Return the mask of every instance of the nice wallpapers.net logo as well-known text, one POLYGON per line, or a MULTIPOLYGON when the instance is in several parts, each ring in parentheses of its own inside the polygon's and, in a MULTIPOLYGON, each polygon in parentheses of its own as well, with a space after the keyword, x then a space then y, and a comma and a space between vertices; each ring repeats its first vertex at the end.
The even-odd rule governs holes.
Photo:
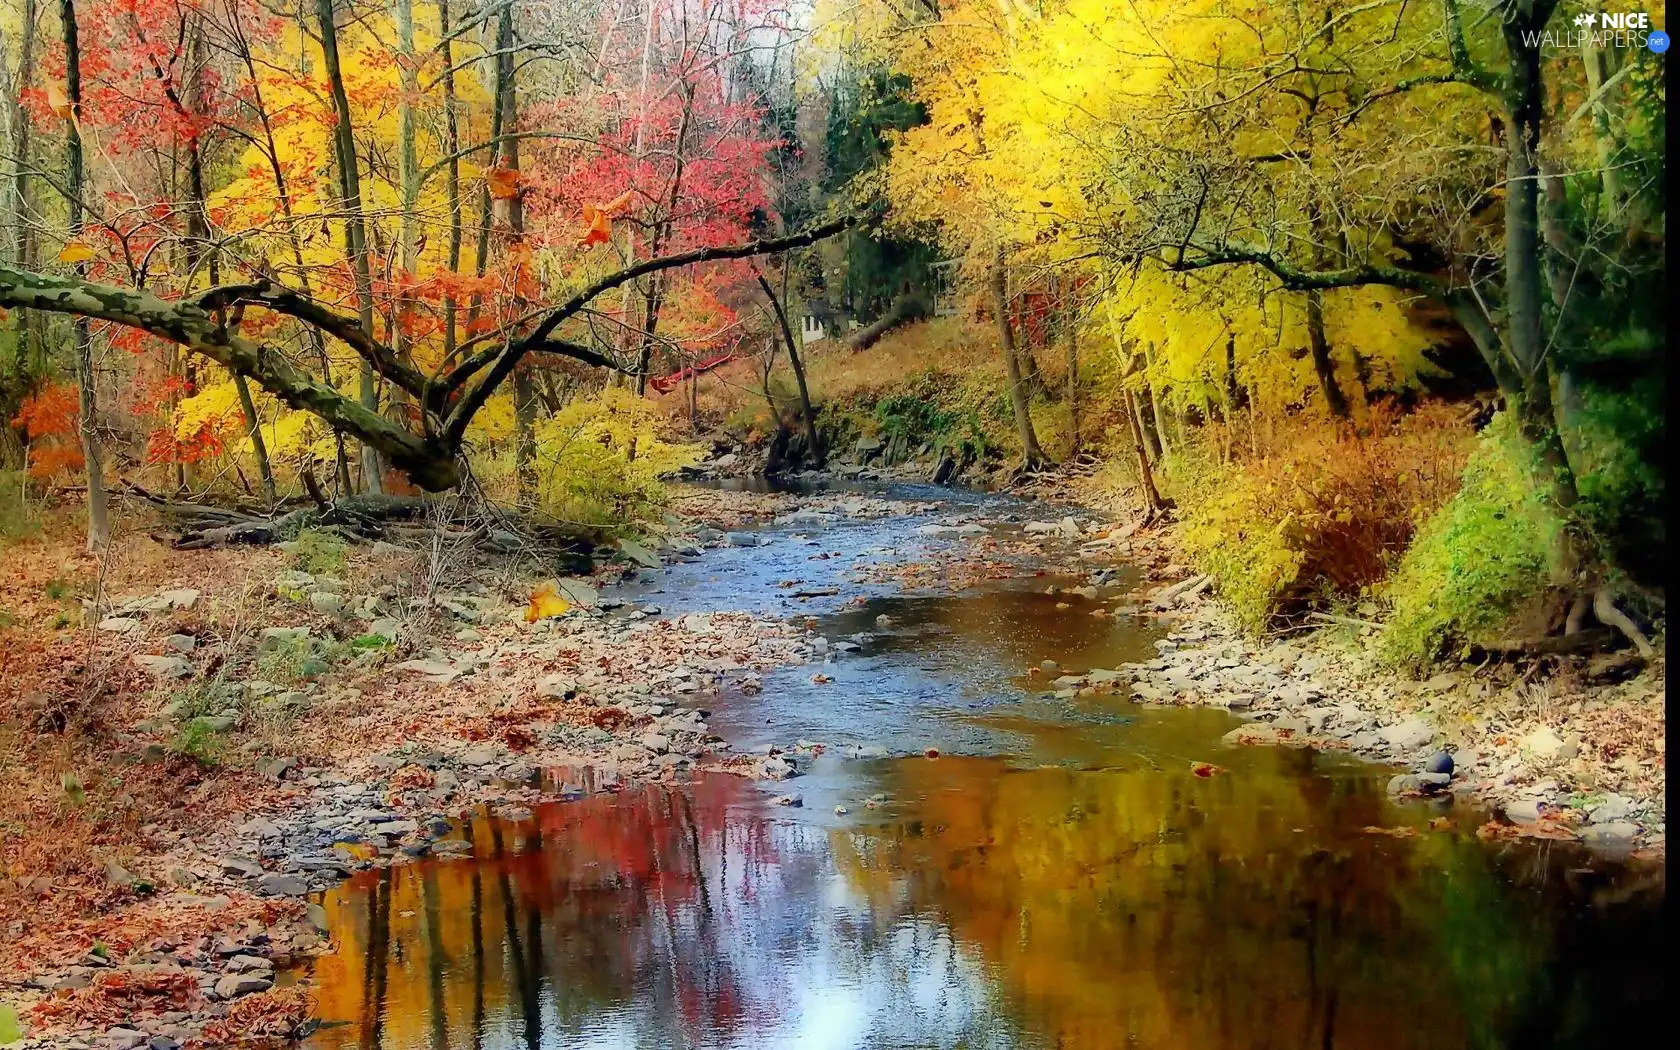
POLYGON ((1589 12, 1575 15, 1571 27, 1560 30, 1551 29, 1530 31, 1524 34, 1527 45, 1545 48, 1641 48, 1662 55, 1669 47, 1669 36, 1665 31, 1653 27, 1648 12, 1589 12))

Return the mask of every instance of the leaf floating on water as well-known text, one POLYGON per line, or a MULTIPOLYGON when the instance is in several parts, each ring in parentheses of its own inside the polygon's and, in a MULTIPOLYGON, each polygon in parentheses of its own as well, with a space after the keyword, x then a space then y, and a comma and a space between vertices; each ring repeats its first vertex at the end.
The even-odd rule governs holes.
POLYGON ((544 581, 533 589, 524 617, 527 623, 541 619, 561 616, 571 608, 570 604, 559 594, 557 585, 552 581, 544 581))
POLYGON ((810 681, 814 684, 826 684, 832 682, 832 678, 826 674, 818 673, 811 676, 810 681))
POLYGON ((1407 838, 1416 837, 1419 831, 1413 826, 1403 826, 1388 828, 1373 826, 1367 826, 1362 829, 1362 833, 1366 834, 1379 835, 1396 838, 1407 838))
POLYGON ((1191 772, 1197 777, 1206 779, 1227 771, 1223 767, 1207 762, 1196 762, 1191 764, 1191 772))

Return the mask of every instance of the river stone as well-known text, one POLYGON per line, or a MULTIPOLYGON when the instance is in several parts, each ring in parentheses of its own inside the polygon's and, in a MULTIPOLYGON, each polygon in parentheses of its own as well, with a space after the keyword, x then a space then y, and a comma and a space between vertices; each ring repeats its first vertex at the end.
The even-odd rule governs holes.
POLYGON ((110 616, 101 620, 98 624, 98 630, 111 633, 126 634, 139 630, 142 626, 142 621, 138 618, 123 616, 110 616))
POLYGON ((299 627, 264 627, 260 633, 259 650, 268 651, 282 648, 299 640, 310 638, 310 628, 306 626, 299 627))
POLYGON ((1527 799, 1511 802, 1504 807, 1505 817, 1515 823, 1535 823, 1540 819, 1542 802, 1536 799, 1527 799))
POLYGON ((147 1033, 123 1026, 115 1026, 106 1031, 106 1046, 111 1050, 132 1050, 146 1046, 149 1038, 147 1033))
POLYGON ((221 999, 232 999, 246 995, 269 990, 273 983, 272 977, 262 974, 250 973, 226 974, 215 982, 215 993, 221 999))
POLYGON ((1435 731, 1425 719, 1413 717, 1396 725, 1385 728, 1379 732, 1382 740, 1398 750, 1411 751, 1429 744, 1434 739, 1435 731))
POLYGON ((315 591, 308 594, 308 601, 311 607, 317 614, 339 618, 346 613, 345 599, 341 595, 328 591, 315 591))
POLYGON ((191 677, 192 672, 192 664, 181 656, 136 655, 132 659, 135 665, 155 678, 163 679, 191 677))
POLYGON ((670 741, 666 735, 655 732, 650 732, 639 738, 642 746, 656 753, 664 753, 670 750, 670 741))
POLYGON ((307 881, 302 876, 276 872, 264 873, 258 880, 258 891, 264 894, 274 896, 305 896, 309 890, 307 881))
POLYGON ((1222 738, 1222 743, 1230 745, 1270 745, 1279 743, 1280 737, 1278 730, 1268 723, 1249 723, 1227 732, 1222 738))
POLYGON ((629 540, 621 539, 618 544, 620 551, 628 558, 637 564, 650 569, 657 569, 662 567, 662 563, 659 557, 642 545, 629 540))
POLYGON ((1432 794, 1445 790, 1451 783, 1451 773, 1425 772, 1416 775, 1420 791, 1432 794))
POLYGON ((1600 802, 1589 809, 1588 814, 1590 822, 1594 824, 1605 824, 1625 820, 1633 814, 1634 808, 1631 800, 1618 794, 1609 794, 1600 802))
POLYGON ((1640 830, 1638 825, 1630 821, 1620 820, 1590 825, 1582 834, 1583 840, 1592 845, 1607 846, 1616 846, 1629 844, 1636 838, 1640 830))
POLYGON ((1432 755, 1425 766, 1425 771, 1431 773, 1443 773, 1450 776, 1454 770, 1454 760, 1452 755, 1445 751, 1440 751, 1432 755))
POLYGON ((1396 796, 1421 790, 1420 778, 1413 774, 1400 774, 1391 778, 1387 785, 1387 794, 1396 796))
POLYGON ((1519 749, 1536 761, 1544 763, 1556 761, 1568 757, 1565 753, 1568 746, 1550 727, 1543 726, 1527 734, 1521 741, 1519 749))

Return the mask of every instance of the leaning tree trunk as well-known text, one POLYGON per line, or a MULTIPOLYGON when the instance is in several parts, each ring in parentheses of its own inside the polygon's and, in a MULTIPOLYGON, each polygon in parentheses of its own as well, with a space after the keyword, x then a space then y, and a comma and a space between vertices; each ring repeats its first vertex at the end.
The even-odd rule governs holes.
POLYGON ((1008 311, 1007 278, 1002 249, 995 252, 990 281, 990 286, 1001 350, 1006 369, 1008 391, 1022 446, 1024 469, 1033 470, 1050 465, 1050 461, 1041 448, 1032 422, 1008 311))
POLYGON ((814 417, 803 367, 799 357, 796 342, 784 308, 780 299, 762 273, 757 273, 757 281, 771 305, 788 353, 790 364, 795 375, 800 402, 802 424, 807 446, 807 454, 814 463, 821 463, 822 455, 814 422, 814 417))
POLYGON ((1329 411, 1334 418, 1344 420, 1350 417, 1350 408, 1346 397, 1339 385, 1335 376, 1330 346, 1326 335, 1323 312, 1322 293, 1318 288, 1306 291, 1306 324, 1311 360, 1329 411))
POLYGON ((1125 406, 1139 468, 1140 487, 1146 501, 1146 510, 1151 517, 1166 508, 1166 503, 1156 486, 1138 415, 1133 393, 1128 387, 1125 391, 1125 406))
MULTIPOLYGON (((372 285, 352 118, 342 74, 338 52, 333 0, 316 0, 324 63, 336 119, 333 140, 339 176, 339 195, 346 212, 345 234, 346 250, 352 264, 360 324, 365 335, 371 339, 375 333, 372 285)), ((382 467, 379 454, 373 446, 363 443, 361 457, 364 485, 370 492, 383 491, 382 467)), ((378 410, 378 397, 374 374, 370 365, 364 361, 361 366, 359 395, 362 406, 372 413, 378 410)))
MULTIPOLYGON (((107 546, 110 539, 107 504, 97 427, 98 410, 90 325, 86 316, 78 315, 73 320, 76 375, 79 389, 79 431, 87 472, 88 547, 97 550, 107 546)), ((66 65, 66 92, 71 114, 67 122, 66 157, 67 161, 66 190, 69 213, 68 231, 70 242, 78 241, 83 231, 84 159, 79 127, 82 94, 79 44, 74 0, 61 0, 60 9, 66 65)), ((79 278, 87 278, 86 262, 77 262, 74 269, 79 278)))
POLYGON ((897 296, 883 315, 873 322, 854 333, 847 339, 847 347, 853 352, 860 352, 869 348, 894 328, 926 316, 928 311, 926 303, 915 291, 906 289, 897 296))

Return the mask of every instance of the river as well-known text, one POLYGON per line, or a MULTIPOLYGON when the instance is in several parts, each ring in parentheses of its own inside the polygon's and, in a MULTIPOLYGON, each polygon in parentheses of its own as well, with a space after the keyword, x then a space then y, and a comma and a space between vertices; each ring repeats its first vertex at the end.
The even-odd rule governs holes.
POLYGON ((473 855, 364 872, 323 898, 340 950, 314 967, 323 1025, 308 1046, 337 1048, 1170 1048, 1454 1048, 1611 1046, 1645 1031, 1667 985, 1643 954, 1665 894, 1660 872, 1621 867, 1560 845, 1477 841, 1471 806, 1390 802, 1383 787, 1392 770, 1313 750, 1220 747, 1220 736, 1238 722, 1222 710, 1143 707, 1115 698, 1051 700, 1028 670, 1047 658, 1067 668, 1109 667, 1150 655, 1162 628, 1145 618, 1100 618, 1045 591, 1077 580, 1020 573, 963 587, 906 588, 886 574, 860 585, 859 571, 916 561, 933 540, 914 529, 953 512, 1045 517, 1046 509, 999 498, 902 487, 890 496, 945 501, 937 516, 771 528, 768 546, 722 548, 621 589, 668 615, 730 608, 809 618, 831 643, 829 663, 773 672, 758 691, 697 699, 736 749, 821 742, 796 779, 764 785, 729 776, 593 793, 590 770, 553 771, 586 793, 513 824, 480 813, 462 825, 473 855), (1216 761, 1229 771, 1204 780, 1190 773, 1195 761, 1216 761), (787 581, 834 596, 792 599, 787 581), (1370 827, 1419 829, 1412 837, 1369 834, 1370 827))

